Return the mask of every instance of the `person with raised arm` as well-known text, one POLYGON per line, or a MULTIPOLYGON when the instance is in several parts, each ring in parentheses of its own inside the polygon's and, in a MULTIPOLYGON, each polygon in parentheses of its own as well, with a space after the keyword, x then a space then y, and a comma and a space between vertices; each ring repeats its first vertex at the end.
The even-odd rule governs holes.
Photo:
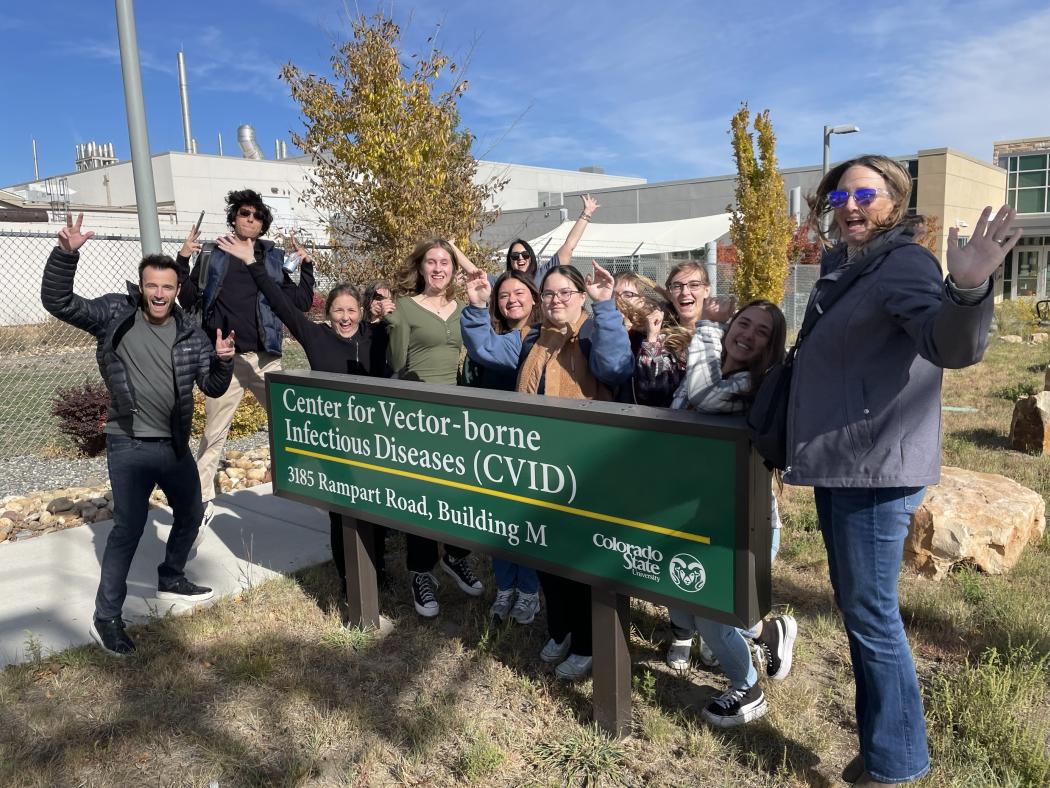
POLYGON ((1004 205, 993 218, 986 207, 965 246, 959 246, 957 227, 949 230, 946 277, 937 259, 918 242, 924 230, 922 218, 907 215, 913 182, 906 168, 888 156, 864 155, 841 163, 826 174, 809 200, 812 218, 827 247, 806 315, 820 314, 795 352, 788 405, 785 483, 813 487, 818 519, 828 555, 830 580, 847 635, 855 683, 859 752, 842 773, 846 781, 865 786, 916 781, 928 773, 930 763, 921 693, 899 606, 898 580, 910 519, 921 503, 927 486, 939 482, 941 462, 941 385, 944 368, 963 368, 981 361, 993 318, 993 275, 1020 237, 1014 210, 1004 205), (834 300, 824 310, 820 300, 834 291, 834 300), (849 285, 839 294, 840 279, 849 285))
MULTIPOLYGON (((613 276, 594 261, 592 273, 585 279, 574 267, 559 265, 548 271, 541 284, 542 324, 523 335, 521 330, 500 334, 494 330, 487 307, 492 289, 484 272, 473 273, 467 284, 470 306, 463 310, 462 323, 464 343, 471 359, 488 368, 516 374, 515 391, 546 396, 613 401, 616 388, 630 380, 635 364, 623 318, 613 303, 613 276), (586 295, 592 299, 593 318, 583 309, 586 295)), ((589 675, 592 665, 591 598, 589 585, 546 572, 538 572, 547 604, 548 641, 541 651, 539 659, 555 665, 557 677, 573 681, 589 675)))
POLYGON ((176 262, 166 255, 146 255, 138 265, 139 285, 128 284, 127 294, 112 293, 88 300, 74 293, 73 286, 81 249, 94 233, 82 231, 82 213, 75 222, 69 214, 44 269, 41 291, 42 305, 56 318, 91 333, 97 340, 96 356, 102 378, 111 396, 105 429, 106 454, 114 506, 113 526, 106 540, 90 633, 105 651, 122 657, 134 651, 134 643, 126 633, 121 611, 127 595, 127 576, 146 523, 151 492, 159 486, 172 509, 172 525, 163 562, 158 567, 158 599, 193 603, 211 598, 212 590, 187 580, 185 569, 203 514, 198 475, 189 448, 195 384, 209 397, 221 396, 231 381, 235 338, 216 329, 213 339, 177 306, 178 270, 176 262))

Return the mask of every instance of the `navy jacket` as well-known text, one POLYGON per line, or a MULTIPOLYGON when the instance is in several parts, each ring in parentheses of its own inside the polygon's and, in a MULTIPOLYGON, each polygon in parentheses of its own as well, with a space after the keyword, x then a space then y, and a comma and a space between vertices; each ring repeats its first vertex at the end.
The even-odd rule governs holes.
MULTIPOLYGON (((862 274, 817 322, 797 353, 792 379, 788 415, 788 465, 782 478, 789 484, 829 487, 918 487, 937 483, 940 475, 941 445, 941 388, 943 368, 961 368, 979 362, 983 355, 993 315, 993 299, 990 291, 980 303, 970 307, 955 302, 949 294, 939 263, 929 251, 914 241, 889 252, 878 265, 862 274)), ((826 252, 821 262, 821 278, 816 285, 817 291, 839 275, 847 257, 844 244, 826 252)), ((900 225, 870 242, 849 264, 858 266, 912 229, 900 225)))
MULTIPOLYGON (((100 372, 110 394, 108 418, 112 420, 133 414, 136 409, 135 393, 130 384, 125 366, 116 351, 120 341, 133 324, 141 301, 138 287, 129 283, 127 295, 113 293, 88 300, 73 293, 73 283, 80 252, 66 252, 57 246, 51 253, 44 269, 41 291, 42 306, 58 319, 89 332, 97 339, 96 357, 100 372)), ((233 367, 232 361, 221 361, 214 351, 214 342, 176 305, 172 314, 176 324, 176 339, 172 349, 173 384, 177 394, 177 406, 169 416, 175 453, 180 456, 187 451, 193 412, 193 386, 196 382, 206 396, 217 397, 225 392, 231 380, 233 367)))

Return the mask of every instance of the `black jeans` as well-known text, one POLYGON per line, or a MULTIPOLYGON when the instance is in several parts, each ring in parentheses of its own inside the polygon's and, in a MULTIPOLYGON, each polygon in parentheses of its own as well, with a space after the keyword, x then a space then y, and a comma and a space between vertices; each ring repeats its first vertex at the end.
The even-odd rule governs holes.
POLYGON ((538 575, 545 596, 549 636, 560 644, 568 634, 572 635, 570 653, 582 656, 592 656, 591 586, 555 575, 540 571, 538 575))
MULTIPOLYGON (((438 558, 438 545, 436 541, 406 532, 406 566, 409 571, 421 573, 432 572, 436 565, 438 558)), ((470 551, 456 546, 446 545, 445 552, 454 560, 470 555, 470 551)))
POLYGON ((173 511, 173 525, 167 541, 165 560, 157 569, 160 580, 175 580, 182 576, 188 556, 198 532, 203 514, 199 477, 193 457, 188 451, 177 457, 171 439, 137 439, 119 435, 106 435, 107 461, 113 496, 114 525, 108 537, 102 559, 100 584, 96 596, 95 615, 99 620, 120 617, 127 592, 127 578, 132 560, 144 530, 149 508, 149 496, 157 485, 163 491, 173 511))

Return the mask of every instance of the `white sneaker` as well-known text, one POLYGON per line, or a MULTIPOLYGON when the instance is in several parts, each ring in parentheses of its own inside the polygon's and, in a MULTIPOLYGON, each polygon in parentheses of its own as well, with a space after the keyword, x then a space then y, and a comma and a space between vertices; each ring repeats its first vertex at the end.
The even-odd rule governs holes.
POLYGON ((517 623, 521 625, 526 625, 531 624, 534 620, 536 615, 540 609, 540 604, 539 593, 525 593, 519 592, 515 603, 510 612, 510 617, 517 623))
POLYGON ((414 606, 418 614, 427 618, 435 617, 439 614, 440 608, 435 595, 435 591, 438 584, 436 579, 432 573, 413 572, 411 584, 414 606))
POLYGON ((510 588, 503 590, 498 590, 494 601, 490 609, 490 616, 498 622, 502 622, 508 617, 514 604, 514 600, 515 588, 510 588))
POLYGON ((699 656, 701 663, 708 668, 720 668, 719 661, 702 638, 698 636, 699 656))
POLYGON ((214 516, 214 506, 212 500, 205 503, 202 520, 197 534, 192 545, 194 549, 198 547, 204 539, 206 531, 209 527, 214 516))
POLYGON ((684 671, 689 669, 690 665, 690 654, 692 646, 692 639, 673 640, 667 651, 666 662, 669 667, 678 671, 684 671))
POLYGON ((590 674, 592 666, 592 657, 571 654, 555 668, 555 673, 558 678, 572 681, 584 678, 590 674))
POLYGON ((558 663, 564 660, 568 654, 571 644, 571 633, 560 643, 551 638, 548 641, 540 652, 540 659, 546 663, 558 663))

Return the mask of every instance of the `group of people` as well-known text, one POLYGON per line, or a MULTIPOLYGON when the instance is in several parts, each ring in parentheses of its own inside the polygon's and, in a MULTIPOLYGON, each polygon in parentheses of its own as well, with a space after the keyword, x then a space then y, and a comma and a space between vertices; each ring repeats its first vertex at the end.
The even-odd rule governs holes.
MULTIPOLYGON (((72 293, 79 249, 92 236, 70 217, 46 266, 41 297, 50 312, 98 337, 98 361, 112 397, 106 438, 116 520, 106 545, 91 635, 107 650, 122 655, 134 650, 121 618, 128 566, 143 529, 149 492, 157 485, 166 493, 175 516, 157 596, 196 601, 211 593, 184 577, 187 556, 212 510, 215 473, 234 410, 246 388, 264 400, 263 376, 280 365, 282 324, 300 341, 314 370, 374 376, 715 413, 746 413, 770 368, 785 359, 786 321, 776 304, 757 299, 737 309, 730 299, 711 297, 706 269, 693 262, 678 263, 661 285, 630 271, 615 277, 595 262, 585 277, 571 263, 573 252, 599 205, 590 195, 563 246, 542 263, 523 238, 510 243, 501 275, 486 274, 449 240, 434 238, 418 244, 394 282, 371 284, 363 295, 351 284, 339 284, 326 295, 324 324, 306 318, 314 284, 312 257, 296 244, 302 265, 297 284, 283 267, 283 255, 265 236, 273 217, 257 193, 247 190, 228 195, 229 233, 188 268, 201 244, 192 230, 176 260, 155 255, 141 261, 138 288, 86 301, 72 293), (195 466, 187 454, 193 383, 207 395, 205 432, 195 466), (176 300, 201 312, 201 326, 176 307, 176 300)), ((917 780, 930 769, 921 697, 895 594, 904 534, 926 486, 938 480, 941 369, 977 363, 983 352, 991 316, 991 276, 1019 236, 1010 208, 982 215, 967 246, 959 247, 951 230, 946 278, 935 258, 916 242, 920 221, 907 214, 912 179, 895 160, 866 155, 831 168, 811 199, 811 216, 827 248, 809 308, 822 313, 819 300, 848 275, 850 287, 795 348, 788 411, 787 466, 774 482, 814 486, 836 603, 842 612, 854 670, 859 751, 842 776, 856 785, 873 785, 917 780)), ((780 614, 744 630, 671 609, 668 664, 688 669, 697 634, 700 661, 724 671, 730 685, 701 711, 707 721, 722 727, 744 724, 767 712, 758 669, 775 681, 790 673, 797 623, 780 614)), ((529 625, 546 603, 547 641, 538 655, 564 679, 584 678, 592 667, 590 591, 585 584, 494 558, 492 617, 529 625)), ((439 614, 437 567, 466 595, 485 593, 467 550, 406 533, 406 558, 413 609, 428 619, 439 614)), ((332 554, 345 591, 341 523, 332 515, 332 554)), ((780 543, 775 495, 771 515, 773 556, 780 543)), ((380 578, 388 582, 380 534, 375 548, 380 578)))

